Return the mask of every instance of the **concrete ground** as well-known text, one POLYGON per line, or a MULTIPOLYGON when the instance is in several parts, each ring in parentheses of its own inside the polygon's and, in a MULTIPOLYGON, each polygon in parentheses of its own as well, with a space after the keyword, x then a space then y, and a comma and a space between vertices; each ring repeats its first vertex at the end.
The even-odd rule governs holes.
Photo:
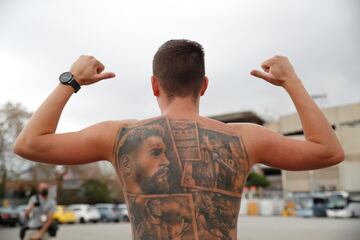
MULTIPOLYGON (((238 240, 257 240, 261 239, 272 240, 302 240, 306 239, 313 240, 360 240, 360 219, 339 219, 317 218, 308 218, 308 219, 293 217, 289 218, 279 217, 249 217, 245 216, 239 218, 238 229, 238 240)), ((131 239, 131 228, 129 223, 100 223, 96 224, 88 224, 62 225, 56 240, 95 240, 99 239, 104 240, 120 239, 122 240, 131 239)), ((19 228, 8 228, 0 227, 0 240, 8 240, 19 239, 18 234, 19 228)))

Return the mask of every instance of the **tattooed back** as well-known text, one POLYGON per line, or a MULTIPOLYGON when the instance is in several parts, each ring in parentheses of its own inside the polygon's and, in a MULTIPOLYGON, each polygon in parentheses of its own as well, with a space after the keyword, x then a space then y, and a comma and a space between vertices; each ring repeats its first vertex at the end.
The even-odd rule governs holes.
POLYGON ((165 117, 158 117, 139 122, 120 129, 116 146, 116 156, 115 167, 120 178, 127 202, 134 239, 156 240, 173 239, 183 240, 188 239, 220 240, 236 239, 236 229, 242 191, 249 169, 249 162, 244 143, 239 135, 232 131, 230 127, 225 124, 205 118, 194 121, 188 121, 170 120, 165 117))

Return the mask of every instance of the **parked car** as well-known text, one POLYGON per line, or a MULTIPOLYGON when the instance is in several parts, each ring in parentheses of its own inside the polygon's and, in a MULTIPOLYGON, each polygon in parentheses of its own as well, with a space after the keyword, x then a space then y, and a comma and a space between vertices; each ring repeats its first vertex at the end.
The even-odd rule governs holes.
POLYGON ((74 205, 69 205, 68 208, 74 212, 77 218, 77 222, 84 223, 89 222, 93 222, 95 223, 99 221, 101 217, 99 210, 95 207, 88 204, 72 204, 74 205))
POLYGON ((18 221, 18 214, 16 210, 12 208, 0 208, 0 224, 3 225, 14 227, 17 225, 18 221))
POLYGON ((348 218, 353 217, 360 217, 360 193, 352 193, 344 191, 339 191, 337 192, 333 192, 330 197, 329 199, 327 212, 327 216, 330 217, 348 218))
POLYGON ((311 193, 299 194, 295 197, 296 205, 297 203, 296 210, 296 216, 303 217, 326 217, 327 205, 328 203, 329 193, 318 192, 316 193, 311 193))
POLYGON ((71 223, 69 224, 75 223, 77 219, 75 213, 72 211, 61 205, 58 205, 56 208, 56 210, 53 216, 54 220, 60 223, 71 223))
POLYGON ((102 221, 111 222, 119 222, 120 220, 120 215, 116 208, 116 204, 102 203, 101 204, 97 204, 95 205, 98 210, 99 210, 101 218, 102 221))
POLYGON ((129 218, 128 211, 126 204, 118 204, 117 207, 117 212, 119 213, 120 221, 122 221, 129 222, 129 218))
POLYGON ((18 220, 20 225, 22 226, 26 223, 25 212, 25 211, 28 206, 29 205, 20 205, 15 208, 15 209, 18 215, 18 220))

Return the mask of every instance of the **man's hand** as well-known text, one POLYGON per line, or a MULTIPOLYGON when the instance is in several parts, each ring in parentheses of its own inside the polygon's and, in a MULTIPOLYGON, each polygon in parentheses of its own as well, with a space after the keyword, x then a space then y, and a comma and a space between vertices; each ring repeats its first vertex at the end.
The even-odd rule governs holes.
POLYGON ((74 76, 75 80, 81 85, 88 85, 92 84, 101 80, 115 77, 115 74, 111 72, 103 72, 105 68, 105 66, 99 61, 93 57, 91 56, 87 56, 83 55, 78 58, 78 59, 71 67, 70 71, 74 76))
POLYGON ((261 66, 264 71, 254 70, 251 71, 251 75, 265 80, 274 85, 285 87, 285 86, 290 84, 293 82, 298 82, 299 80, 291 64, 287 58, 288 57, 280 56, 275 56, 271 58, 262 63, 261 66))

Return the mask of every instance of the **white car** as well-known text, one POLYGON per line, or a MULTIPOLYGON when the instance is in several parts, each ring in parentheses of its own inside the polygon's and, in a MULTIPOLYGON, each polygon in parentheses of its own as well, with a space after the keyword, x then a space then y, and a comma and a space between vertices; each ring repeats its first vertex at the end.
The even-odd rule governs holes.
POLYGON ((117 206, 117 210, 119 213, 120 217, 120 221, 122 221, 129 222, 129 218, 128 211, 126 204, 118 204, 117 206))
POLYGON ((352 192, 342 191, 336 191, 338 192, 333 192, 329 198, 329 199, 326 212, 328 217, 341 218, 343 218, 360 217, 360 194, 355 192, 351 193, 352 192))
POLYGON ((100 213, 97 208, 88 204, 72 204, 74 205, 69 205, 69 207, 68 208, 74 212, 77 218, 77 221, 81 223, 92 222, 96 223, 97 222, 101 219, 100 213))

